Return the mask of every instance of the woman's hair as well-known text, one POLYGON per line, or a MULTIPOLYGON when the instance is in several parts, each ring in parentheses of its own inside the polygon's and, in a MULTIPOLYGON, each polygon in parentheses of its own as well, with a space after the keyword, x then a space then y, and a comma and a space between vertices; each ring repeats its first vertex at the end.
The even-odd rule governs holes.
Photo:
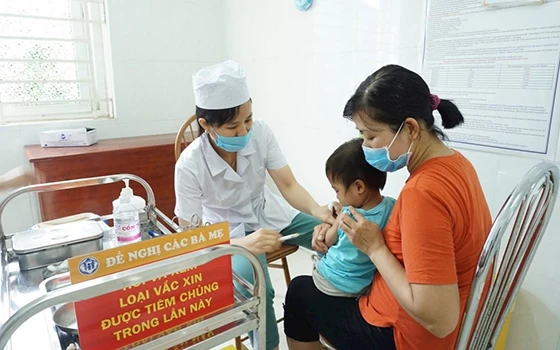
POLYGON ((197 119, 201 118, 205 119, 208 125, 219 127, 230 122, 235 119, 239 111, 239 106, 234 107, 225 109, 217 110, 204 109, 197 106, 196 109, 196 117, 199 129, 199 136, 201 136, 205 131, 201 126, 197 119))
MULTIPOLYGON (((198 121, 199 118, 202 118, 206 120, 207 124, 212 125, 210 126, 220 127, 230 122, 236 118, 239 112, 240 106, 229 108, 216 110, 206 109, 201 108, 196 105, 196 111, 195 113, 199 129, 199 137, 205 132, 198 121)), ((252 98, 248 100, 252 102, 252 98)))
POLYGON ((378 70, 364 80, 353 95, 348 101, 342 114, 346 118, 352 120, 357 113, 362 113, 368 116, 373 120, 389 125, 395 133, 405 120, 410 117, 414 118, 433 134, 443 139, 447 137, 434 123, 433 110, 437 109, 441 116, 443 127, 448 130, 464 123, 464 118, 455 104, 448 100, 440 99, 436 96, 432 96, 428 87, 424 80, 416 73, 398 65, 387 65, 378 70))
POLYGON ((386 173, 379 171, 367 162, 362 147, 363 139, 357 138, 344 143, 338 147, 328 159, 326 163, 326 175, 330 180, 342 183, 346 190, 357 180, 362 180, 368 189, 377 190, 383 189, 386 183, 386 173))

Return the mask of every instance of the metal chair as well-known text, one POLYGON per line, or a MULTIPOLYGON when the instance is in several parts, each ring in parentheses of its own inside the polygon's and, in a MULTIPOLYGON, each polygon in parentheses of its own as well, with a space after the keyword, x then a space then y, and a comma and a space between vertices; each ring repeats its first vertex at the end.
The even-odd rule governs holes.
MULTIPOLYGON (((296 252, 299 248, 298 246, 283 244, 280 249, 266 255, 268 267, 281 269, 283 270, 286 286, 288 286, 291 280, 287 258, 290 255, 296 252), (279 259, 281 263, 273 263, 279 259)), ((197 124, 196 115, 193 115, 186 120, 178 131, 175 141, 175 159, 178 160, 185 147, 197 137, 198 130, 195 132, 194 126, 197 124)), ((248 338, 242 338, 244 339, 236 338, 236 349, 241 350, 241 343, 248 338)), ((282 322, 284 318, 279 318, 276 322, 282 322)))
POLYGON ((483 249, 469 296, 457 345, 457 350, 478 350, 494 348, 505 321, 510 311, 547 226, 555 205, 560 178, 558 167, 553 164, 543 162, 530 170, 517 185, 503 206, 495 221, 483 249), (503 257, 499 257, 500 243, 506 232, 509 232, 509 237, 503 257), (494 267, 497 271, 496 276, 487 282, 489 274, 494 267), (484 290, 489 287, 488 293, 484 296, 484 290))
MULTIPOLYGON (((560 179, 558 167, 553 164, 543 162, 530 170, 517 185, 504 204, 494 222, 479 259, 475 276, 470 291, 457 343, 456 350, 485 350, 494 348, 506 319, 510 311, 547 226, 555 205, 560 179), (510 232, 505 251, 501 259, 499 255, 500 243, 506 232, 510 232), (493 271, 497 271, 495 277, 488 277, 493 271)), ((321 345, 330 350, 336 349, 320 336, 321 345)))

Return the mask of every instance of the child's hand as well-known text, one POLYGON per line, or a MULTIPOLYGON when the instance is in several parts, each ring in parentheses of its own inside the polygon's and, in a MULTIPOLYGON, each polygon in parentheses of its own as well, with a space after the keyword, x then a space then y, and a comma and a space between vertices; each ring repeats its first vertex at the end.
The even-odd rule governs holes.
POLYGON ((325 240, 327 231, 331 229, 333 226, 326 223, 317 225, 314 229, 312 239, 312 247, 316 252, 321 253, 326 253, 329 247, 325 244, 325 240))

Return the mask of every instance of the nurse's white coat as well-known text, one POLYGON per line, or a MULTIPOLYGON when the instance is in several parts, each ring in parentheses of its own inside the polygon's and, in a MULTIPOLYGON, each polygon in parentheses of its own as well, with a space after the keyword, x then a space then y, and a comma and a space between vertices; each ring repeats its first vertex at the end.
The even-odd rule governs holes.
POLYGON ((216 152, 212 147, 207 132, 194 140, 182 153, 175 167, 175 186, 176 202, 175 213, 180 219, 189 220, 193 214, 203 217, 204 221, 212 223, 226 221, 230 222, 230 230, 237 228, 232 234, 232 239, 243 235, 243 231, 252 231, 260 228, 273 229, 279 231, 287 227, 298 213, 283 199, 273 194, 264 183, 267 169, 276 170, 286 166, 287 162, 272 131, 264 121, 256 119, 253 123, 251 140, 247 146, 237 154, 237 172, 232 169, 216 152), (244 230, 239 228, 239 224, 245 224, 244 230))

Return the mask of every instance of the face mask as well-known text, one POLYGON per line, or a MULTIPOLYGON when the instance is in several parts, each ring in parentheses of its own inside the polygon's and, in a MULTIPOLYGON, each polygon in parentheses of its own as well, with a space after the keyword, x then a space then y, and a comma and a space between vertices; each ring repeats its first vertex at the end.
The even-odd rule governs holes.
POLYGON ((242 136, 237 136, 229 137, 223 136, 219 134, 213 129, 217 136, 217 140, 213 138, 217 146, 228 152, 236 152, 240 151, 246 147, 251 139, 252 130, 251 128, 246 135, 242 136))
POLYGON ((363 150, 366 160, 370 165, 383 172, 394 172, 405 167, 408 163, 411 154, 412 142, 407 152, 399 156, 397 159, 393 160, 390 159, 389 149, 392 145, 396 139, 404 123, 403 123, 388 146, 381 148, 370 148, 363 146, 363 150))

